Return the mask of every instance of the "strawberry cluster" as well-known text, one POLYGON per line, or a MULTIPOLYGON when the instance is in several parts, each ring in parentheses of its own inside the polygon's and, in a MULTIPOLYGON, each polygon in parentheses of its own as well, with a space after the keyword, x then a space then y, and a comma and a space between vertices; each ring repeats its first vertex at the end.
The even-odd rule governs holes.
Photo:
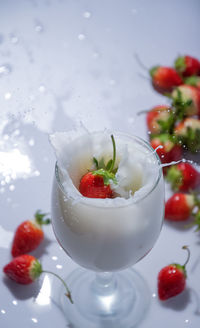
MULTIPOLYGON (((168 105, 159 105, 152 108, 146 115, 146 121, 151 145, 156 151, 161 161, 164 166, 163 171, 165 179, 170 184, 171 190, 175 193, 166 201, 165 208, 165 219, 169 221, 185 221, 193 216, 194 219, 191 225, 196 225, 196 230, 200 230, 200 200, 196 191, 200 185, 200 174, 193 165, 183 159, 184 154, 187 152, 197 153, 200 149, 200 60, 186 55, 177 58, 174 63, 174 67, 155 66, 149 70, 153 88, 158 92, 165 96, 168 101, 168 105), (175 165, 166 165, 176 161, 175 165)), ((185 288, 186 274, 185 267, 178 264, 170 264, 165 267, 159 272, 158 279, 158 293, 160 300, 165 300, 174 296, 182 292, 185 288)))
MULTIPOLYGON (((159 156, 162 164, 169 164, 172 162, 178 162, 182 160, 185 152, 190 152, 197 153, 200 149, 200 61, 190 56, 182 56, 175 59, 174 68, 169 67, 157 66, 150 69, 150 73, 154 89, 165 96, 171 101, 170 105, 159 105, 152 108, 146 115, 146 121, 151 144, 159 156)), ((166 203, 165 218, 172 221, 185 221, 190 217, 194 209, 198 212, 195 215, 195 224, 197 224, 197 229, 200 229, 198 219, 200 210, 199 199, 191 192, 200 186, 200 175, 193 165, 186 162, 182 162, 175 165, 169 166, 165 166, 163 170, 166 180, 171 186, 172 190, 176 192, 166 203)))
POLYGON ((52 272, 43 270, 42 266, 38 259, 32 255, 28 254, 36 249, 41 244, 44 239, 44 233, 42 229, 42 225, 47 225, 51 222, 49 218, 45 218, 47 214, 41 213, 41 211, 37 211, 35 214, 34 220, 27 220, 22 222, 17 228, 15 232, 12 244, 11 253, 13 258, 8 264, 4 266, 3 271, 7 277, 16 282, 20 284, 27 285, 32 283, 44 272, 52 274, 58 278, 63 283, 66 290, 66 295, 73 304, 70 292, 65 282, 56 274, 52 272))
POLYGON ((147 114, 146 120, 152 146, 154 149, 160 145, 163 147, 159 149, 158 153, 163 164, 174 160, 176 161, 182 158, 183 152, 186 150, 194 153, 200 150, 200 62, 196 59, 190 56, 183 56, 176 59, 174 66, 174 68, 159 66, 153 67, 150 71, 153 86, 155 90, 167 97, 170 101, 170 105, 161 105, 153 107, 147 114))

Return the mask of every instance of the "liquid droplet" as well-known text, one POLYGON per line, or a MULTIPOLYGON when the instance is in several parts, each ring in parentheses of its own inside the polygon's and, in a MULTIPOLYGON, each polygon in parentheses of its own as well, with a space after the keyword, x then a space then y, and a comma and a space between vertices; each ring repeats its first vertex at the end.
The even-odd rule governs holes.
POLYGON ((57 270, 58 269, 62 269, 63 267, 64 266, 57 264, 59 265, 56 265, 57 270))
POLYGON ((56 256, 52 256, 52 260, 57 261, 58 259, 58 257, 56 256))
POLYGON ((82 41, 86 39, 84 38, 86 38, 84 34, 79 34, 78 37, 79 40, 82 41))
POLYGON ((11 100, 9 99, 13 96, 12 95, 10 92, 6 92, 4 95, 5 100, 11 100))
POLYGON ((37 169, 34 173, 35 176, 40 176, 40 173, 37 169))
POLYGON ((33 138, 31 138, 28 143, 29 143, 30 146, 34 146, 35 142, 33 138))
POLYGON ((35 32, 40 33, 42 33, 44 30, 44 26, 40 20, 39 19, 35 19, 34 24, 35 28, 35 32))
POLYGON ((42 93, 44 93, 46 90, 45 86, 43 85, 42 84, 39 88, 39 91, 42 93))
POLYGON ((0 66, 0 77, 7 75, 12 71, 11 65, 9 64, 4 64, 0 66))
POLYGON ((91 13, 89 11, 85 11, 83 14, 83 17, 87 19, 89 19, 91 17, 91 13))
POLYGON ((20 41, 19 40, 17 36, 12 34, 10 37, 10 40, 12 44, 16 44, 20 41))
POLYGON ((10 185, 9 188, 10 191, 14 191, 15 190, 15 186, 14 185, 10 185))

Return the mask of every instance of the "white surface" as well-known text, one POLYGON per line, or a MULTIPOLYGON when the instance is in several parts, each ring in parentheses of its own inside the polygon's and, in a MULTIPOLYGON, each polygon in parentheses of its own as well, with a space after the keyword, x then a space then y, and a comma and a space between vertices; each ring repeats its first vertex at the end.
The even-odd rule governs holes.
MULTIPOLYGON (((100 129, 110 127, 138 135, 147 139, 144 116, 136 120, 136 111, 148 108, 166 100, 152 90, 147 72, 143 71, 133 55, 137 53, 148 68, 159 63, 170 66, 178 54, 189 54, 199 57, 200 52, 199 37, 199 18, 200 2, 196 0, 172 1, 90 0, 86 1, 68 0, 52 1, 48 0, 6 1, 0 0, 0 7, 0 185, 0 206, 1 210, 0 247, 1 268, 11 259, 10 244, 14 230, 21 221, 32 217, 36 209, 50 211, 50 197, 55 158, 48 141, 48 133, 58 130, 65 130, 81 123, 90 129, 100 129), (143 79, 139 74, 148 77, 143 79)), ((170 225, 165 223, 159 239, 151 253, 134 267, 145 277, 152 293, 152 305, 147 317, 140 325, 141 328, 162 327, 198 327, 200 320, 200 297, 199 276, 200 272, 199 235, 193 229, 187 230, 181 225, 170 225), (167 264, 176 261, 183 263, 186 255, 180 247, 184 244, 189 244, 192 254, 188 267, 187 289, 183 294, 165 303, 160 303, 157 298, 156 282, 158 271, 167 264)), ((59 308, 49 283, 53 279, 49 276, 42 276, 38 283, 23 288, 5 279, 2 273, 0 283, 0 327, 10 328, 17 324, 24 328, 35 327, 41 328, 47 325, 52 328, 56 325, 62 328, 66 327, 65 319, 59 308)), ((41 260, 45 269, 50 269, 65 276, 76 266, 62 251, 55 240, 51 227, 45 227, 46 240, 34 254, 41 260)))

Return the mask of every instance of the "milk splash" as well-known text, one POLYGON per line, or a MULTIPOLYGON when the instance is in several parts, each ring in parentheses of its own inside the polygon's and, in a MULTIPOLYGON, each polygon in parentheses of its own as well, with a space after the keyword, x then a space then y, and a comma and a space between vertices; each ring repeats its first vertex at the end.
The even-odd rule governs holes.
POLYGON ((70 198, 75 202, 86 202, 96 206, 121 206, 138 201, 149 193, 153 188, 156 182, 161 174, 159 168, 159 162, 153 150, 144 142, 139 138, 113 132, 106 130, 99 132, 91 132, 87 131, 80 126, 78 129, 67 132, 57 132, 49 136, 50 142, 54 149, 56 155, 58 167, 57 170, 57 176, 64 192, 66 195, 66 199, 70 198), (112 156, 112 144, 109 136, 113 134, 116 141, 117 155, 116 162, 118 166, 118 170, 116 176, 118 183, 116 186, 111 183, 111 186, 117 194, 117 198, 98 199, 82 197, 78 189, 81 177, 89 170, 93 169, 93 157, 99 159, 104 157, 105 161, 112 156))

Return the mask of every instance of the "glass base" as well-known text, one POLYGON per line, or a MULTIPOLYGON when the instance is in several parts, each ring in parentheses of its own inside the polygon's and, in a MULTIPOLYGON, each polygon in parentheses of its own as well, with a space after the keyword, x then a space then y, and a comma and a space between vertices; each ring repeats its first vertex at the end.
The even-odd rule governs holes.
POLYGON ((76 269, 65 279, 71 291, 74 304, 71 304, 67 298, 63 294, 63 289, 61 295, 61 302, 63 311, 71 328, 132 328, 144 318, 150 304, 150 292, 146 283, 142 277, 135 271, 130 269, 115 273, 96 273, 82 269, 76 269))

